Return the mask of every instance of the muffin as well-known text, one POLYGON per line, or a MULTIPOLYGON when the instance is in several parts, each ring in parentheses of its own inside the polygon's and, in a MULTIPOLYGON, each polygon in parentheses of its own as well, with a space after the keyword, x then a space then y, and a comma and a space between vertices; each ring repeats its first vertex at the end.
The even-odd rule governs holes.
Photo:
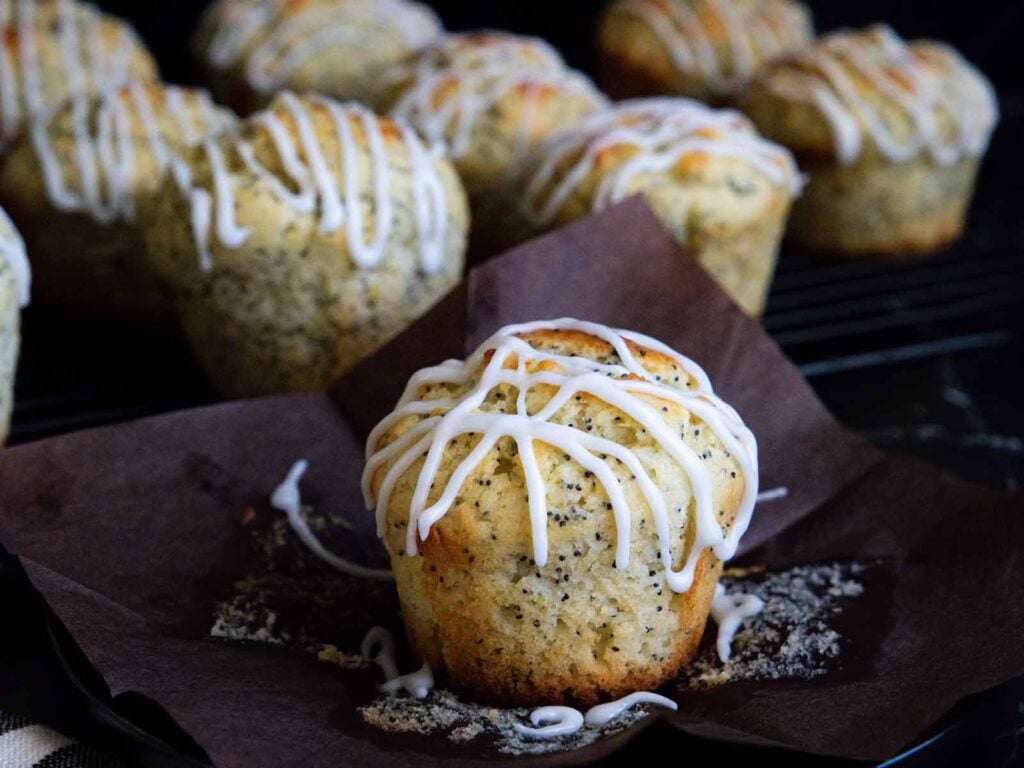
POLYGON ((576 219, 637 193, 643 193, 666 227, 749 315, 761 314, 776 262, 779 241, 792 199, 799 189, 800 177, 788 151, 759 137, 748 120, 736 112, 717 110, 687 99, 662 98, 621 102, 610 109, 591 116, 574 129, 554 137, 534 152, 518 185, 513 188, 507 209, 510 218, 506 230, 517 239, 576 219))
POLYGON ((174 298, 177 313, 197 357, 221 393, 235 397, 324 388, 422 314, 458 282, 463 267, 468 218, 467 203, 456 172, 440 148, 427 149, 407 123, 378 117, 362 106, 284 92, 265 110, 240 123, 238 130, 206 144, 191 157, 191 183, 183 189, 171 178, 144 216, 148 259, 174 298))
POLYGON ((473 204, 508 183, 519 169, 526 154, 558 130, 571 127, 596 110, 607 106, 607 100, 584 75, 568 68, 558 53, 543 40, 497 32, 449 34, 388 73, 389 86, 383 94, 381 108, 409 121, 429 142, 445 141, 473 204))
POLYGON ((947 44, 929 41, 904 42, 888 27, 879 25, 860 31, 842 31, 823 37, 812 49, 767 68, 744 96, 741 106, 765 135, 791 148, 810 181, 802 198, 795 205, 787 234, 799 247, 840 257, 870 255, 897 257, 931 253, 960 236, 979 164, 998 118, 998 106, 990 83, 947 44))
POLYGON ((94 95, 124 84, 133 79, 156 79, 157 73, 155 62, 129 25, 119 19, 101 13, 92 6, 72 0, 21 0, 0 4, 0 22, 3 26, 4 45, 0 46, 0 148, 12 140, 28 119, 45 119, 70 96, 82 93, 94 95))
POLYGON ((0 208, 0 445, 6 440, 13 404, 13 390, 20 339, 20 309, 28 305, 31 283, 31 273, 24 244, 13 224, 4 211, 0 208))
POLYGON ((206 92, 137 81, 100 96, 77 95, 45 123, 39 121, 12 143, 0 162, 0 199, 19 227, 32 254, 36 273, 36 302, 104 316, 139 319, 155 317, 167 308, 142 257, 142 240, 136 214, 140 200, 154 193, 180 153, 235 122, 232 113, 213 105, 206 92))
POLYGON ((218 98, 244 112, 265 106, 277 91, 288 89, 299 91, 312 90, 337 98, 372 102, 383 70, 434 39, 442 30, 438 18, 427 6, 405 0, 218 0, 209 7, 201 19, 194 46, 210 87, 218 98))
POLYGON ((653 95, 679 95, 721 104, 739 93, 764 64, 808 46, 814 37, 810 13, 804 5, 794 0, 614 0, 603 15, 598 34, 600 81, 605 90, 617 98, 653 95))
POLYGON ((569 703, 585 706, 664 683, 692 659, 698 647, 724 560, 732 556, 750 520, 758 485, 757 444, 734 410, 714 396, 705 374, 696 364, 651 338, 586 322, 558 319, 502 328, 464 361, 450 361, 414 374, 395 410, 370 433, 363 482, 368 505, 376 510, 378 531, 390 556, 407 634, 413 650, 436 670, 445 670, 453 683, 481 699, 518 705, 569 703))

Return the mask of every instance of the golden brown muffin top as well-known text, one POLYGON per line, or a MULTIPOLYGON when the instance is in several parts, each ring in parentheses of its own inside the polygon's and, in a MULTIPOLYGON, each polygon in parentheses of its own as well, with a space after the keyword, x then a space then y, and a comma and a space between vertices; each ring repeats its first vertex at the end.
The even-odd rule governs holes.
POLYGON ((203 18, 197 43, 200 55, 213 67, 223 70, 242 63, 247 82, 256 92, 269 93, 289 86, 291 75, 328 51, 338 48, 358 52, 392 41, 399 43, 407 50, 417 50, 441 32, 441 25, 435 14, 426 6, 405 0, 219 0, 208 9, 203 18))
POLYGON ((579 126, 557 135, 540 147, 531 159, 530 168, 524 176, 525 190, 521 205, 526 218, 542 226, 553 221, 570 198, 582 196, 590 209, 600 210, 636 192, 633 183, 638 177, 655 174, 674 184, 699 183, 706 177, 709 163, 740 162, 768 178, 771 183, 794 194, 799 190, 800 178, 789 151, 760 137, 748 119, 734 111, 713 109, 698 102, 681 98, 659 98, 624 101, 583 121, 579 126))
MULTIPOLYGON (((469 151, 476 123, 506 98, 534 102, 533 109, 544 110, 549 99, 569 97, 591 102, 594 110, 607 105, 607 100, 586 76, 568 67, 555 49, 541 39, 493 31, 446 35, 389 72, 391 113, 409 120, 431 141, 449 141, 453 157, 459 158, 469 151)), ((522 134, 520 141, 525 148, 531 138, 522 134)), ((520 127, 524 133, 529 127, 525 119, 520 127)))
POLYGON ((133 79, 157 79, 156 65, 131 27, 115 17, 100 13, 93 6, 69 0, 4 0, 0 5, 0 134, 5 142, 13 138, 26 118, 44 119, 69 96, 82 93, 95 94, 120 86, 133 79))
POLYGON ((813 48, 769 66, 744 98, 743 106, 765 133, 801 154, 816 157, 833 157, 844 166, 854 163, 866 150, 891 162, 905 162, 926 154, 940 165, 950 165, 965 156, 983 155, 999 115, 995 94, 987 79, 948 44, 924 40, 906 43, 887 25, 877 25, 861 30, 842 30, 822 37, 813 48))
POLYGON ((761 65, 809 44, 813 36, 810 14, 804 5, 794 0, 617 0, 608 9, 605 19, 606 38, 609 42, 622 33, 615 25, 618 19, 630 19, 646 26, 662 44, 677 72, 688 77, 700 77, 714 96, 724 96, 736 93, 747 83, 761 65))
POLYGON ((234 124, 235 118, 231 112, 214 104, 206 91, 136 81, 98 96, 81 94, 72 98, 47 122, 34 124, 20 142, 12 146, 11 155, 23 148, 34 152, 50 203, 59 210, 84 212, 100 223, 134 219, 136 198, 139 192, 156 190, 163 176, 187 150, 234 124))
POLYGON ((418 543, 457 501, 463 485, 499 440, 513 439, 525 481, 533 535, 534 559, 539 566, 546 564, 548 516, 545 485, 537 459, 535 443, 543 443, 583 467, 602 487, 617 525, 616 567, 628 567, 632 515, 616 474, 618 467, 637 481, 660 534, 661 558, 672 590, 683 593, 689 590, 699 554, 709 546, 722 560, 731 557, 748 525, 757 495, 757 442, 733 409, 715 396, 704 372, 697 364, 650 337, 577 320, 564 319, 507 326, 497 332, 464 361, 450 361, 414 374, 396 408, 369 435, 363 483, 367 504, 377 510, 378 532, 383 535, 389 500, 398 480, 409 470, 417 473, 404 552, 415 556, 418 543), (704 430, 710 431, 743 478, 743 496, 734 520, 722 520, 712 505, 713 478, 706 455, 698 455, 691 441, 704 430), (663 471, 684 473, 692 489, 694 530, 688 531, 689 549, 682 568, 674 572, 666 504, 658 485, 663 471), (475 434, 480 440, 441 481, 438 472, 452 441, 475 434), (598 405, 600 417, 581 416, 581 404, 598 405))

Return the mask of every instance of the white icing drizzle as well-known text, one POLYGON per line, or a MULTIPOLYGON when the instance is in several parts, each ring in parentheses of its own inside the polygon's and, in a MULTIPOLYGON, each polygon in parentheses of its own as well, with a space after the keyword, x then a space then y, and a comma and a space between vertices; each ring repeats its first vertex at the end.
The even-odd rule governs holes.
POLYGON ((62 159, 54 146, 51 126, 39 121, 30 125, 30 136, 42 173, 48 198, 54 207, 62 211, 85 212, 98 222, 106 224, 118 220, 135 220, 135 190, 139 184, 136 169, 137 154, 144 149, 153 155, 158 176, 166 172, 177 159, 176 148, 187 146, 191 137, 210 134, 222 128, 227 122, 226 114, 217 112, 206 95, 169 86, 161 88, 162 101, 154 104, 149 85, 136 81, 120 89, 108 92, 97 100, 81 92, 72 99, 70 106, 74 149, 71 158, 77 189, 69 188, 62 159), (139 132, 146 137, 144 145, 138 146, 135 139, 139 132), (168 123, 179 128, 177 137, 168 131, 168 123))
POLYGON ((646 691, 641 691, 630 694, 615 701, 595 706, 588 710, 584 716, 584 720, 587 726, 600 727, 612 721, 633 707, 644 704, 652 704, 675 711, 678 709, 678 704, 664 696, 646 691))
POLYGON ((271 505, 276 509, 286 513, 290 526, 299 538, 316 557, 340 572, 361 578, 387 580, 393 580, 391 570, 371 568, 354 563, 338 556, 326 549, 310 528, 302 513, 302 504, 299 486, 299 481, 308 468, 308 462, 304 459, 299 459, 292 467, 280 485, 276 487, 270 498, 271 505))
MULTIPOLYGON (((280 202, 302 216, 320 210, 319 232, 327 236, 344 226, 351 257, 358 269, 378 268, 387 254, 395 219, 392 176, 394 167, 384 136, 382 119, 357 103, 344 104, 314 94, 302 98, 284 91, 269 109, 250 118, 253 124, 266 130, 295 191, 258 161, 250 142, 236 135, 221 143, 207 141, 204 146, 212 177, 213 195, 202 189, 190 190, 193 230, 203 270, 212 268, 210 215, 218 242, 231 249, 241 247, 249 237, 249 229, 238 224, 235 218, 235 187, 222 146, 234 152, 257 178, 265 182, 280 202), (328 158, 326 149, 317 134, 310 105, 325 109, 330 118, 331 131, 337 138, 340 148, 334 164, 328 158), (370 177, 362 179, 354 124, 359 127, 369 148, 370 177), (374 228, 369 242, 364 236, 364 198, 368 194, 374 228), (297 141, 280 116, 282 111, 290 115, 298 137, 297 141)), ((409 161, 421 270, 430 275, 443 269, 449 217, 447 198, 438 168, 443 150, 437 146, 427 149, 413 130, 400 121, 396 124, 409 161)))
POLYGON ((413 375, 394 411, 375 427, 367 441, 363 488, 367 506, 376 510, 378 535, 383 535, 389 499, 401 475, 423 457, 409 512, 405 554, 417 555, 417 538, 427 540, 431 527, 449 511, 464 483, 500 438, 514 439, 526 480, 535 562, 543 568, 548 559, 546 490, 534 449, 535 440, 554 446, 592 473, 608 494, 617 530, 615 564, 620 570, 629 567, 631 511, 609 462, 617 458, 635 477, 653 516, 660 543, 660 555, 670 589, 678 593, 689 591, 701 551, 710 547, 722 561, 733 556, 750 520, 758 488, 757 448, 755 438, 732 408, 715 396, 705 373, 692 361, 652 338, 583 321, 564 319, 505 326, 464 361, 451 360, 413 375), (597 397, 638 422, 690 477, 695 510, 693 540, 681 569, 674 571, 666 501, 636 455, 631 449, 577 428, 549 421, 564 405, 581 392, 597 397), (680 405, 703 421, 740 465, 745 489, 734 521, 727 533, 718 521, 712 501, 712 478, 701 459, 641 396, 654 397, 680 405), (539 351, 520 336, 541 329, 583 332, 610 344, 622 362, 606 365, 583 358, 539 351), (664 354, 695 380, 696 386, 686 392, 658 382, 635 358, 627 342, 664 354), (468 433, 482 436, 476 446, 452 472, 439 497, 427 504, 447 447, 452 440, 468 433), (518 389, 515 413, 483 412, 479 408, 493 388, 504 383, 518 389), (417 394, 423 384, 462 384, 474 382, 472 389, 458 399, 418 400, 417 394), (549 384, 558 390, 540 411, 528 414, 526 398, 532 387, 549 384), (381 438, 400 421, 412 415, 423 418, 388 446, 379 446, 381 438), (384 471, 375 499, 372 489, 377 471, 384 471))
POLYGON ((810 29, 803 12, 798 5, 787 0, 771 0, 761 3, 738 2, 733 0, 625 0, 614 6, 617 12, 632 15, 642 20, 664 45, 678 71, 682 73, 700 75, 712 92, 721 95, 734 95, 747 84, 760 64, 797 49, 809 39, 810 29), (729 52, 730 72, 724 70, 725 61, 709 36, 707 26, 709 19, 714 19, 718 27, 724 30, 729 52))
POLYGON ((516 90, 524 90, 528 94, 519 128, 518 147, 521 156, 527 150, 532 111, 539 108, 541 95, 545 89, 554 88, 567 95, 590 101, 594 108, 605 106, 608 101, 584 75, 568 68, 558 53, 544 40, 497 33, 449 34, 422 52, 413 62, 397 67, 388 74, 388 80, 409 83, 391 110, 391 114, 409 120, 429 141, 449 141, 452 157, 461 158, 470 150, 475 129, 481 117, 516 90))
POLYGON ((723 585, 717 584, 711 608, 711 616, 718 625, 716 648, 720 659, 724 664, 730 660, 732 651, 732 640, 745 619, 758 615, 764 608, 764 602, 755 595, 741 594, 727 594, 723 585))
POLYGON ((85 92, 91 84, 93 92, 102 93, 125 84, 130 79, 131 57, 137 44, 131 31, 124 25, 118 26, 116 43, 109 49, 104 42, 103 15, 91 5, 65 0, 54 0, 60 60, 65 72, 67 94, 47 94, 44 88, 43 62, 40 53, 38 36, 51 34, 39 16, 41 7, 47 4, 34 0, 0 0, 0 28, 14 33, 18 52, 15 58, 9 36, 0 41, 0 138, 9 141, 25 120, 45 121, 60 104, 66 95, 74 96, 85 92))
POLYGON ((529 177, 521 206, 528 219, 539 225, 550 224, 566 202, 586 181, 598 166, 598 158, 609 148, 626 146, 634 151, 619 166, 604 173, 592 194, 591 208, 596 211, 604 209, 635 192, 633 182, 643 174, 668 172, 686 156, 700 154, 742 160, 762 174, 774 185, 787 188, 795 195, 800 189, 801 177, 788 150, 759 137, 747 118, 732 110, 715 110, 692 100, 677 98, 655 98, 621 102, 610 109, 588 117, 578 126, 555 136, 538 150, 536 163, 529 177))
POLYGON ((368 50, 380 45, 382 36, 398 38, 410 51, 424 46, 440 32, 442 26, 436 15, 425 6, 400 0, 338 0, 334 2, 307 3, 296 11, 290 11, 282 0, 251 2, 227 0, 214 9, 214 29, 207 50, 208 59, 217 68, 228 68, 246 57, 245 72, 249 84, 258 92, 269 93, 284 88, 294 73, 326 50, 336 47, 368 50))
POLYGON ((19 306, 23 308, 29 305, 31 286, 31 269, 23 240, 6 212, 0 207, 0 259, 4 259, 12 271, 16 287, 19 306))
POLYGON ((385 675, 385 683, 378 686, 378 690, 389 695, 393 695, 403 691, 417 699, 426 698, 435 684, 433 674, 429 664, 425 662, 418 670, 404 675, 400 674, 394 656, 396 647, 394 637, 390 631, 380 626, 370 628, 361 645, 361 655, 369 662, 376 664, 385 675))
POLYGON ((998 104, 992 86, 981 73, 950 47, 937 42, 906 43, 887 25, 876 25, 862 32, 844 30, 827 35, 812 48, 794 57, 794 66, 767 78, 767 85, 781 97, 816 105, 832 130, 836 157, 841 164, 850 165, 862 155, 865 137, 870 138, 881 154, 894 162, 906 162, 926 151, 938 165, 951 165, 963 157, 983 155, 998 118, 998 104), (880 102, 903 113, 909 118, 913 129, 904 137, 898 135, 884 116, 880 102), (952 135, 945 135, 938 117, 943 112, 953 124, 952 135), (871 89, 870 96, 863 92, 865 82, 871 89))
POLYGON ((758 493, 757 498, 757 503, 768 502, 784 498, 789 495, 789 488, 784 486, 782 487, 778 487, 758 493))

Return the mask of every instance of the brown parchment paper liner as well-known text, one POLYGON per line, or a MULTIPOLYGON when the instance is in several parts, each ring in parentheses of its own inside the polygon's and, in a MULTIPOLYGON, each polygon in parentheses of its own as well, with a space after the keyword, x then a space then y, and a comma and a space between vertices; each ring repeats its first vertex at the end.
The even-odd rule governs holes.
MULTIPOLYGON (((786 485, 788 497, 759 507, 744 543, 745 560, 775 569, 818 562, 878 559, 885 572, 857 602, 839 669, 811 681, 746 682, 678 696, 682 710, 665 721, 687 733, 741 743, 776 744, 819 754, 865 759, 888 758, 965 697, 1024 673, 1024 512, 1021 498, 982 490, 917 462, 883 455, 839 427, 774 344, 678 248, 642 202, 634 199, 476 268, 465 283, 408 332, 345 379, 333 395, 291 396, 217 406, 47 440, 0 453, 0 541, 21 557, 31 578, 114 691, 136 690, 158 701, 222 766, 480 765, 506 761, 475 743, 452 745, 443 738, 392 736, 363 725, 355 710, 371 696, 373 672, 346 672, 295 651, 209 639, 212 607, 251 565, 252 549, 245 519, 273 520, 266 498, 297 456, 311 460, 302 495, 319 510, 342 513, 355 527, 330 546, 370 563, 383 561, 357 487, 364 431, 391 408, 409 374, 421 366, 464 354, 503 323, 569 315, 642 331, 673 345, 705 366, 718 391, 739 410, 760 440, 763 489, 786 485)), ((576 752, 528 758, 532 765, 591 762, 621 747, 630 732, 576 752)))

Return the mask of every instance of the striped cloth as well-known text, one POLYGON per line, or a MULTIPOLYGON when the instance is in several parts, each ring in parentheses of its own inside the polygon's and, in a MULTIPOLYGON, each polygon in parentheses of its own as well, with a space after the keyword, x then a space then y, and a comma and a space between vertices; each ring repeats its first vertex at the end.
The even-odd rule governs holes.
POLYGON ((29 718, 0 711, 0 768, 125 768, 125 764, 95 748, 75 741, 43 725, 34 722, 29 718))

